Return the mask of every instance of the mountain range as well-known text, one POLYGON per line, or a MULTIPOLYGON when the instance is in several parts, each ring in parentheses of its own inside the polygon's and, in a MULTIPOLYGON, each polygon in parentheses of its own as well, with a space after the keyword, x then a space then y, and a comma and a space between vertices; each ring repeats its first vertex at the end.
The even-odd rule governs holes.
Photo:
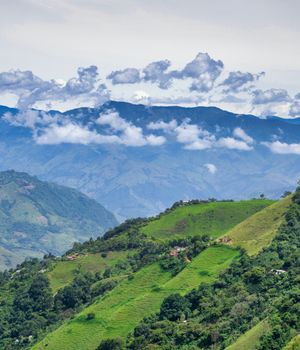
POLYGON ((239 199, 256 197, 262 193, 269 198, 279 198, 285 190, 293 189, 300 176, 299 148, 300 138, 300 128, 299 119, 286 119, 275 117, 262 119, 252 115, 239 115, 211 107, 197 107, 191 108, 136 105, 130 103, 110 101, 98 108, 80 108, 61 113, 57 111, 51 111, 46 114, 61 121, 68 120, 69 125, 79 125, 87 135, 81 140, 70 139, 70 135, 54 134, 55 138, 50 139, 51 134, 43 135, 46 129, 53 134, 55 130, 43 125, 32 126, 29 119, 22 121, 22 111, 5 107, 0 107, 0 146, 1 170, 14 169, 18 171, 25 171, 42 179, 75 188, 97 200, 112 212, 121 220, 132 217, 154 215, 180 199, 187 200, 195 198, 239 199), (121 142, 112 133, 115 129, 119 134, 123 124, 142 130, 145 135, 165 138, 166 142, 155 145, 153 141, 164 141, 161 139, 147 139, 148 144, 133 145, 126 140, 121 142), (114 113, 118 115, 119 125, 104 125, 103 121, 99 124, 99 116, 114 113), (109 142, 100 142, 94 132, 102 132, 109 137, 109 142), (95 142, 89 139, 90 135, 95 136, 95 142), (183 134, 184 130, 188 129, 189 134, 183 134))
POLYGON ((82 242, 92 237, 97 237, 117 224, 115 217, 101 205, 94 200, 73 189, 51 183, 41 181, 27 174, 13 171, 0 172, 0 269, 15 267, 17 263, 21 262, 27 257, 41 257, 45 254, 51 253, 59 256, 72 247, 74 242, 82 242))

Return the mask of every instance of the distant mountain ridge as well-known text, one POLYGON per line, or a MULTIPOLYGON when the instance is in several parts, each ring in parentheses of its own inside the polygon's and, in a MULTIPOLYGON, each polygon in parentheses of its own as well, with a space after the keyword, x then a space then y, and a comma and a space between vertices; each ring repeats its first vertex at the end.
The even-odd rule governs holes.
MULTIPOLYGON (((7 123, 1 116, 6 112, 17 113, 17 109, 0 108, 0 169, 4 170, 12 168, 33 174, 44 180, 52 181, 78 189, 102 203, 120 219, 139 216, 148 216, 156 214, 180 199, 207 198, 214 197, 220 199, 229 198, 238 199, 255 197, 262 193, 271 198, 279 198, 286 189, 293 189, 300 175, 299 154, 275 154, 263 143, 279 141, 284 144, 300 144, 300 126, 297 121, 271 117, 263 119, 250 115, 238 115, 213 107, 167 107, 136 105, 123 102, 111 101, 99 108, 79 108, 65 112, 61 115, 85 126, 93 125, 101 113, 114 110, 125 120, 148 132, 159 135, 160 131, 146 129, 149 123, 162 121, 166 123, 174 120, 179 124, 186 120, 221 138, 231 137, 235 128, 242 128, 254 141, 251 151, 244 151, 222 147, 202 150, 188 150, 172 136, 161 146, 128 147, 116 144, 75 144, 37 145, 33 139, 31 130, 7 123), (207 168, 207 164, 212 164, 215 168, 213 175, 207 168)), ((60 112, 50 111, 53 115, 60 112)), ((100 130, 101 126, 95 125, 100 130)))
POLYGON ((100 204, 77 191, 63 186, 41 181, 27 174, 13 171, 0 172, 0 268, 10 267, 21 261, 27 256, 41 256, 46 253, 61 254, 71 247, 74 241, 82 242, 92 237, 96 237, 102 234, 109 228, 115 226, 117 222, 113 215, 100 204))

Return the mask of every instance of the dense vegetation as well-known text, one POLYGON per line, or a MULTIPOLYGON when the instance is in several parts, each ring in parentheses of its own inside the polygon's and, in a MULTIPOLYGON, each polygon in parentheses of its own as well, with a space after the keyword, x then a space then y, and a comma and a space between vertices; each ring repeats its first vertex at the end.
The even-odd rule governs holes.
MULTIPOLYGON (((291 292, 290 284, 297 259, 289 254, 298 247, 295 233, 299 228, 299 199, 296 193, 291 209, 282 217, 292 200, 282 201, 279 209, 267 211, 268 219, 277 225, 284 219, 287 223, 281 226, 280 233, 270 246, 255 257, 249 257, 246 252, 232 247, 235 239, 233 234, 230 242, 218 242, 217 237, 226 236, 240 222, 275 205, 271 200, 258 200, 235 202, 196 201, 191 203, 178 202, 164 213, 155 218, 129 220, 106 233, 103 237, 76 244, 61 259, 48 255, 42 260, 30 259, 17 266, 17 270, 11 270, 0 273, 0 349, 23 349, 27 348, 56 350, 60 348, 84 350, 107 349, 176 349, 211 348, 222 349, 268 316, 275 314, 275 298, 280 298, 286 289, 291 292), (188 223, 181 235, 178 227, 183 219, 188 223), (152 225, 164 227, 166 234, 161 231, 149 229, 152 225), (271 272, 275 269, 286 269, 286 273, 278 274, 271 272), (287 242, 296 248, 287 249, 287 242), (284 240, 279 240, 285 230, 284 240), (222 215, 222 210, 226 211, 226 216, 222 215), (290 261, 289 269, 285 264, 290 261), (277 242, 284 242, 282 247, 277 242), (199 223, 199 231, 195 230, 199 223)), ((290 323, 282 344, 294 335, 297 326, 290 323)), ((266 322, 271 332, 276 319, 270 316, 266 322)), ((260 222, 265 219, 254 220, 251 227, 261 229, 260 222)), ((271 333, 265 332, 265 342, 270 342, 271 333)), ((291 301, 295 294, 285 296, 291 301)), ((271 239, 277 233, 273 229, 271 239)))
POLYGON ((293 198, 293 204, 285 215, 285 221, 271 245, 256 256, 250 257, 244 253, 240 259, 232 264, 230 268, 220 276, 219 280, 210 285, 203 284, 185 296, 174 294, 165 299, 158 313, 145 319, 134 331, 133 336, 129 339, 126 349, 137 349, 222 349, 234 342, 238 337, 262 320, 266 319, 270 327, 260 338, 255 348, 259 350, 280 350, 299 331, 300 323, 299 303, 300 289, 299 269, 300 265, 299 249, 300 245, 300 187, 293 198))
POLYGON ((0 172, 0 269, 15 267, 18 262, 22 262, 26 256, 41 257, 46 253, 62 254, 71 247, 74 241, 84 241, 91 237, 96 237, 104 233, 108 229, 115 226, 117 222, 113 215, 98 203, 77 191, 66 187, 41 181, 27 174, 13 171, 0 172))

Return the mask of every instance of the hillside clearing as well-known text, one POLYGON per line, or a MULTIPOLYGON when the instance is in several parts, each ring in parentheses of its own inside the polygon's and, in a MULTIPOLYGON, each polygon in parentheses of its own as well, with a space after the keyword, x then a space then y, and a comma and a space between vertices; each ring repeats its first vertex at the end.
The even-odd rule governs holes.
POLYGON ((230 245, 241 247, 245 249, 249 255, 255 255, 262 249, 270 244, 283 220, 288 207, 291 203, 291 195, 265 208, 242 222, 229 231, 226 235, 230 240, 230 245))
POLYGON ((248 200, 250 201, 227 202, 213 202, 179 206, 170 212, 163 214, 149 223, 140 230, 144 233, 156 239, 169 239, 184 238, 187 236, 194 236, 206 234, 214 238, 219 237, 239 223, 266 207, 274 203, 274 201, 268 200, 248 200))
POLYGON ((270 327, 267 321, 263 320, 256 325, 244 334, 239 337, 236 342, 226 348, 225 350, 255 350, 261 336, 270 329, 270 327))
POLYGON ((56 350, 60 348, 67 350, 75 349, 80 350, 93 350, 98 346, 102 339, 119 336, 125 337, 144 317, 159 310, 160 304, 167 295, 178 292, 184 294, 196 287, 203 282, 211 282, 216 279, 219 273, 230 265, 232 261, 239 257, 239 252, 231 248, 224 246, 213 246, 200 253, 186 268, 173 278, 171 276, 169 272, 162 271, 158 264, 153 264, 142 269, 135 274, 133 280, 124 280, 113 290, 80 313, 76 317, 65 324, 49 335, 39 343, 32 348, 36 350, 46 349, 51 350, 56 350), (86 318, 87 314, 92 312, 96 314, 95 319, 88 321, 86 318))
POLYGON ((128 251, 109 251, 104 258, 100 253, 94 254, 87 254, 78 256, 75 260, 72 261, 64 260, 56 262, 54 267, 48 274, 49 279, 51 288, 54 293, 59 289, 67 285, 72 282, 76 274, 76 271, 96 273, 104 270, 105 268, 114 266, 118 262, 125 259, 128 254, 128 251))
POLYGON ((300 334, 299 334, 293 338, 283 349, 284 350, 300 350, 300 334))

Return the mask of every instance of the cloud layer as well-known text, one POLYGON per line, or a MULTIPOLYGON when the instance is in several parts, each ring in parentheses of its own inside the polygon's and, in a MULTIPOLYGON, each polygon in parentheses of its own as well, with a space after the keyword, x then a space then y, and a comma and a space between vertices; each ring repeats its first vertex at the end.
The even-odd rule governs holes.
POLYGON ((78 105, 91 106, 99 106, 109 99, 113 98, 147 104, 194 105, 218 106, 224 109, 231 109, 238 113, 252 113, 263 117, 271 115, 277 115, 283 117, 300 117, 300 92, 293 97, 284 89, 270 87, 266 89, 261 88, 261 81, 265 75, 265 72, 254 73, 237 70, 227 71, 222 60, 212 57, 207 53, 199 52, 193 59, 189 60, 180 67, 175 67, 169 59, 163 59, 152 62, 141 68, 131 67, 115 70, 108 74, 104 83, 100 79, 98 69, 95 65, 84 67, 78 67, 76 76, 65 81, 61 79, 55 79, 45 80, 30 71, 12 70, 0 73, 0 95, 11 94, 17 98, 17 107, 23 111, 34 107, 48 109, 67 103, 71 108, 78 105), (112 92, 106 87, 111 87, 112 92), (134 90, 129 93, 130 88, 134 90), (118 91, 116 96, 114 90, 118 91))

